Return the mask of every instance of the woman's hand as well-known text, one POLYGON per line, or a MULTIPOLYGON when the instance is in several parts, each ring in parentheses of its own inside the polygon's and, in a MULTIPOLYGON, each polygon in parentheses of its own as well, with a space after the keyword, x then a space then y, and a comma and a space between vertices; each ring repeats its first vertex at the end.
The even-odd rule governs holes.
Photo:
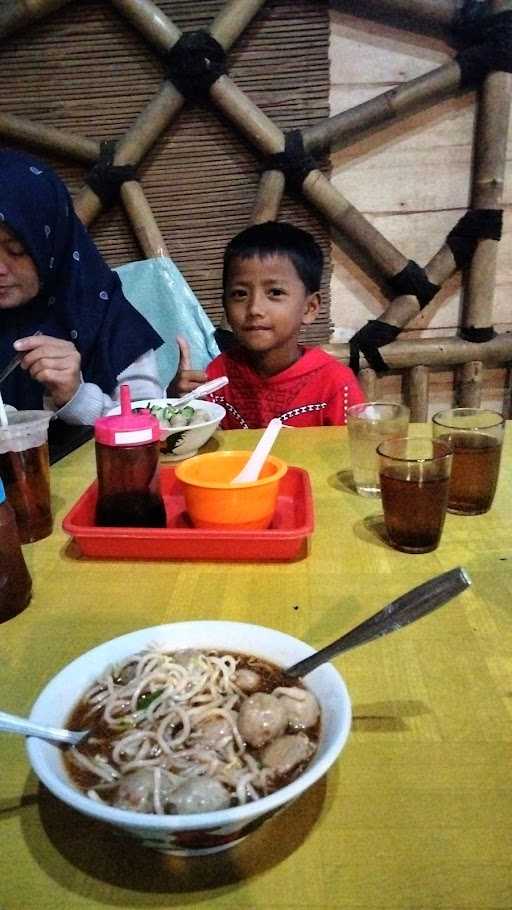
POLYGON ((190 354, 190 349, 187 340, 182 336, 177 335, 176 339, 180 352, 180 356, 177 373, 167 389, 167 395, 170 397, 178 397, 197 388, 201 384, 207 381, 207 376, 206 372, 192 369, 190 354))
POLYGON ((80 355, 73 342, 44 335, 38 335, 18 339, 14 344, 14 348, 22 355, 20 366, 29 372, 32 378, 43 384, 57 407, 61 407, 71 400, 77 391, 81 381, 80 367, 81 361, 80 355))

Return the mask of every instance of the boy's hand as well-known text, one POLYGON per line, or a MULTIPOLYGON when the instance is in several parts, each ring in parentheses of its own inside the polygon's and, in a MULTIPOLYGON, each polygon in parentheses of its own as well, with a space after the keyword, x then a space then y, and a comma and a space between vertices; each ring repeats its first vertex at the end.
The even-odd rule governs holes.
POLYGON ((80 355, 74 344, 70 341, 40 334, 19 339, 14 343, 14 347, 21 355, 20 366, 29 372, 32 378, 43 384, 57 406, 61 407, 71 400, 77 391, 81 381, 80 369, 81 359, 80 355))
POLYGON ((207 381, 207 376, 206 372, 192 369, 189 346, 185 337, 176 335, 176 339, 180 352, 180 356, 178 370, 174 378, 168 387, 167 394, 170 397, 178 397, 197 388, 201 384, 207 381))

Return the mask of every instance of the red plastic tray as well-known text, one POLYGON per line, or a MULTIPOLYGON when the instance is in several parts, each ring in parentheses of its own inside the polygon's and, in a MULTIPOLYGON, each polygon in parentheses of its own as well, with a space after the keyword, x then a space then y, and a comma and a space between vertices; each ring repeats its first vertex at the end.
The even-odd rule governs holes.
POLYGON ((143 559, 168 559, 230 561, 287 561, 307 556, 308 539, 314 529, 313 503, 309 475, 301 468, 290 466, 287 473, 280 483, 276 510, 271 528, 264 530, 239 530, 199 529, 192 527, 187 516, 181 482, 176 479, 173 466, 161 466, 161 485, 167 516, 167 528, 111 528, 95 526, 94 522, 97 493, 96 481, 87 489, 64 518, 63 527, 75 540, 84 556, 98 558, 143 559))

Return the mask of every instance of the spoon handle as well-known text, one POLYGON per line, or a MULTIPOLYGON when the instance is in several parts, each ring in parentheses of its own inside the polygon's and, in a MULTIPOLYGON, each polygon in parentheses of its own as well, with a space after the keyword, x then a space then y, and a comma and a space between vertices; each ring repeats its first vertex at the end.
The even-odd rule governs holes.
POLYGON ((278 418, 272 418, 265 429, 249 459, 237 476, 232 479, 231 484, 236 483, 251 482, 257 480, 267 457, 282 427, 282 421, 278 418))
POLYGON ((84 731, 77 732, 45 726, 32 722, 25 718, 3 712, 0 712, 0 731, 35 736, 47 740, 70 744, 76 744, 84 737, 84 731))
POLYGON ((227 376, 222 376, 200 385, 190 392, 187 393, 180 397, 178 404, 181 407, 190 401, 203 397, 216 391, 228 384, 229 380, 227 376))
POLYGON ((466 570, 459 567, 441 574, 418 586, 394 600, 381 610, 324 648, 287 669, 286 675, 294 677, 304 676, 334 656, 397 630, 423 617, 444 604, 463 591, 472 583, 466 570))

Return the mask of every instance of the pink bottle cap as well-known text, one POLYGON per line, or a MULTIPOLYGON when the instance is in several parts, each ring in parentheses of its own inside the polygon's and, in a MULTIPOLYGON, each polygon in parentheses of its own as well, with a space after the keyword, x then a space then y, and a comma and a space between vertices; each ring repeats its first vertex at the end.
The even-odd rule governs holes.
POLYGON ((109 446, 132 446, 141 445, 160 440, 159 420, 147 410, 133 412, 131 406, 130 387, 126 384, 122 384, 120 391, 121 413, 117 415, 108 416, 98 419, 94 424, 95 439, 102 444, 109 446))

